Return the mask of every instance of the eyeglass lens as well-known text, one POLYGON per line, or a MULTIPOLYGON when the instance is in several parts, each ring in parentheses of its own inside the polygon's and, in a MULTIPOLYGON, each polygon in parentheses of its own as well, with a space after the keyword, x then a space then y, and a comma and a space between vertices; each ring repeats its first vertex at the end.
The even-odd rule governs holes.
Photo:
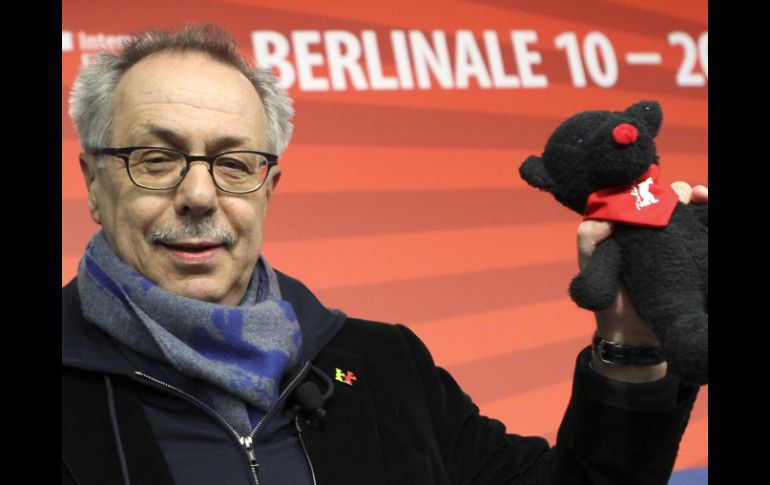
MULTIPOLYGON (((173 187, 179 184, 185 176, 187 168, 187 163, 183 155, 174 151, 159 149, 142 149, 132 152, 129 161, 129 167, 130 175, 137 184, 150 189, 164 189, 173 187)), ((212 172, 216 185, 223 190, 233 192, 246 192, 253 191, 263 183, 267 175, 268 169, 268 163, 265 157, 259 154, 244 152, 229 152, 221 155, 215 159, 212 172)))

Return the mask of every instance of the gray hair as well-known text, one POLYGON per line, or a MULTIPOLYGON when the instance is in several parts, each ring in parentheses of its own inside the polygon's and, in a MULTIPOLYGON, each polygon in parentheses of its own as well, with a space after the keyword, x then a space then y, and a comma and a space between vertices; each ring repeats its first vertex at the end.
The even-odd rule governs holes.
POLYGON ((254 86, 263 104, 266 116, 266 145, 268 151, 280 155, 288 144, 293 130, 291 119, 294 113, 291 99, 268 69, 251 68, 247 60, 237 52, 237 45, 228 32, 212 24, 189 25, 176 33, 155 29, 133 34, 123 43, 122 51, 118 53, 104 51, 99 53, 92 62, 80 69, 70 94, 69 103, 69 114, 78 132, 82 148, 87 151, 109 146, 112 135, 112 121, 114 94, 119 81, 128 69, 149 55, 162 51, 199 51, 238 69, 254 86))

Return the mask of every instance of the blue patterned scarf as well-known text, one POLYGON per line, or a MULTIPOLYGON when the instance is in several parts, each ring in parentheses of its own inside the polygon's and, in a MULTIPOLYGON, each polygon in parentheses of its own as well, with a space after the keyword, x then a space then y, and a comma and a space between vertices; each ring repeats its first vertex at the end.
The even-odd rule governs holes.
POLYGON ((243 301, 236 307, 205 302, 168 292, 146 279, 119 259, 109 246, 100 230, 90 241, 78 269, 78 287, 85 317, 119 342, 141 354, 171 365, 182 374, 200 383, 194 391, 197 397, 217 411, 242 434, 248 434, 255 423, 278 399, 280 381, 285 372, 296 365, 302 344, 302 337, 297 318, 290 303, 282 300, 275 273, 264 259, 260 258, 243 301))

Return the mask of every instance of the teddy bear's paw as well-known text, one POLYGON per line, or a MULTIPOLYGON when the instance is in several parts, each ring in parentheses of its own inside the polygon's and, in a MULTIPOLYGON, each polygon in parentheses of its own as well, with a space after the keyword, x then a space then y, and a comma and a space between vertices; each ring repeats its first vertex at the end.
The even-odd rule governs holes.
POLYGON ((613 303, 615 299, 615 291, 602 291, 595 287, 589 286, 586 279, 581 272, 572 281, 569 288, 569 292, 571 297, 579 307, 594 311, 600 311, 609 308, 613 303))
POLYGON ((703 385, 708 383, 708 313, 701 313, 679 317, 666 331, 664 342, 664 353, 668 362, 669 370, 679 376, 682 382, 692 385, 703 385))

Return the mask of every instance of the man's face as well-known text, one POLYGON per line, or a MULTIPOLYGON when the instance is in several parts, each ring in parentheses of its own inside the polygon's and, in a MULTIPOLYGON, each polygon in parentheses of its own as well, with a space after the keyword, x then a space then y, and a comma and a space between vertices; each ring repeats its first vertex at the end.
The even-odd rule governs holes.
MULTIPOLYGON (((140 188, 131 183, 122 159, 108 157, 105 168, 95 169, 93 157, 83 154, 81 164, 88 188, 91 212, 95 221, 103 226, 106 238, 121 260, 164 289, 192 298, 237 306, 245 292, 261 250, 263 225, 268 201, 274 181, 270 178, 257 192, 243 195, 228 194, 217 189, 205 163, 193 163, 182 184, 175 189, 156 191, 140 188), (212 229, 184 234, 184 228, 197 222, 212 229), (226 244, 224 235, 236 240, 226 244)), ((248 80, 235 69, 198 52, 176 53, 162 52, 145 58, 127 71, 117 87, 114 106, 112 147, 149 146, 169 147, 191 154, 212 155, 230 150, 250 150, 265 151, 265 114, 259 96, 248 80)))

